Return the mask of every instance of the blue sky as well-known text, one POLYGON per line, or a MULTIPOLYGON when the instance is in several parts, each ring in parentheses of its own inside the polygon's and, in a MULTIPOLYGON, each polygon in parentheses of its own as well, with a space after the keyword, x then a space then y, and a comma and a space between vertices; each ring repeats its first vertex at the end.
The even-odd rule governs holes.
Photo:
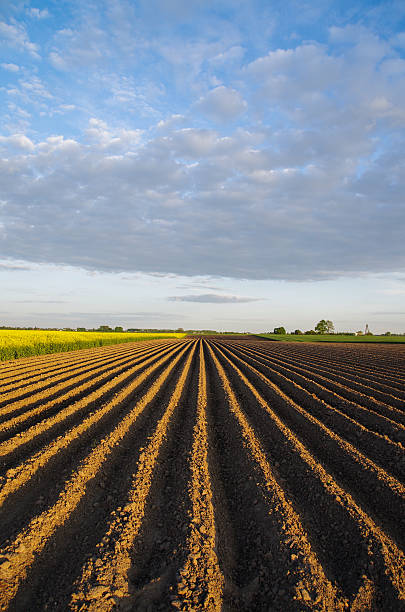
POLYGON ((291 329, 312 327, 321 318, 331 318, 339 329, 362 329, 367 321, 373 331, 405 331, 405 129, 405 6, 403 2, 263 1, 131 0, 30 2, 18 1, 0 3, 0 280, 2 288, 1 319, 5 324, 76 326, 114 323, 126 326, 175 326, 260 331, 282 324, 291 329))

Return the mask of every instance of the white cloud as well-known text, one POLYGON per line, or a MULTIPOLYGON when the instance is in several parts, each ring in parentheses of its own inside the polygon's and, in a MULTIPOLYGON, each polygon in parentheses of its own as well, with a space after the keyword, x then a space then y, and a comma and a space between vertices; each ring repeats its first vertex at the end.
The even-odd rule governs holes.
POLYGON ((390 43, 395 47, 397 47, 401 49, 405 49, 405 31, 398 33, 392 37, 391 36, 390 43))
POLYGON ((32 7, 32 8, 27 9, 27 14, 31 17, 35 18, 36 19, 42 19, 46 18, 50 16, 49 12, 47 8, 43 9, 40 9, 32 7))
POLYGON ((160 133, 169 132, 174 128, 183 127, 186 123, 186 119, 183 115, 179 114, 175 114, 163 120, 160 120, 156 126, 160 133))
POLYGON ((236 90, 223 86, 219 86, 212 90, 205 96, 201 98, 195 105, 196 109, 217 122, 224 122, 231 121, 235 119, 247 110, 247 103, 236 90))
POLYGON ((49 59, 51 63, 56 69, 64 71, 76 70, 86 70, 97 65, 101 65, 111 54, 110 47, 108 43, 108 35, 106 31, 99 27, 89 14, 85 20, 84 25, 77 29, 67 28, 58 31, 54 37, 54 45, 49 54, 49 59))
POLYGON ((2 63, 1 66, 4 69, 11 72, 18 72, 20 69, 21 68, 17 65, 13 63, 2 63))
MULTIPOLYGON (((1 138, 0 181, 2 188, 2 252, 16 258, 80 266, 94 270, 144 271, 149 273, 285 279, 317 279, 402 268, 405 264, 403 245, 405 176, 404 61, 395 48, 363 29, 337 28, 330 30, 332 44, 296 43, 296 48, 268 50, 241 70, 234 64, 230 75, 227 61, 240 62, 243 50, 240 37, 227 33, 222 41, 215 31, 205 38, 175 39, 172 47, 167 36, 138 37, 135 23, 124 46, 136 50, 129 65, 111 44, 113 33, 90 16, 58 32, 51 42, 50 62, 68 74, 38 72, 21 71, 17 84, 8 85, 4 134, 1 138), (39 114, 59 113, 58 122, 48 124, 44 136, 38 136, 46 120, 35 122, 39 114), (209 91, 208 84, 221 76, 222 83, 209 91), (231 121, 241 116, 244 129, 231 121)), ((126 2, 114 2, 116 23, 124 18, 126 2)), ((250 47, 245 56, 255 57, 250 47)))
POLYGON ((177 86, 185 91, 192 88, 196 91, 201 91, 201 79, 204 74, 205 65, 211 62, 211 60, 227 50, 235 41, 233 35, 224 32, 222 36, 219 40, 190 40, 186 41, 172 37, 157 41, 153 41, 152 48, 173 71, 176 76, 177 86))
POLYGON ((0 22, 0 38, 1 38, 10 45, 23 51, 27 51, 32 57, 36 58, 40 57, 38 52, 39 48, 36 44, 30 41, 25 28, 23 24, 15 22, 8 24, 4 22, 0 22))
POLYGON ((107 271, 136 271, 190 275, 200 274, 241 278, 306 280, 399 269, 405 265, 403 242, 405 227, 403 196, 405 189, 405 161, 401 141, 385 155, 373 156, 373 132, 336 131, 333 125, 311 133, 289 129, 281 131, 268 141, 263 135, 237 130, 225 138, 213 130, 177 129, 175 124, 148 140, 136 130, 114 128, 104 121, 93 118, 81 142, 55 135, 35 145, 21 136, 3 137, 2 145, 11 151, 0 163, 3 205, 2 210, 3 225, 2 252, 19 260, 50 262, 107 271), (14 158, 10 147, 17 145, 20 150, 14 158), (363 173, 358 177, 358 163, 363 173))
POLYGON ((121 151, 128 153, 133 147, 137 147, 142 136, 142 130, 132 130, 119 128, 112 131, 105 122, 95 118, 89 120, 89 126, 86 131, 86 135, 89 141, 96 144, 104 150, 108 149, 116 152, 121 151))
POLYGON ((169 301, 184 302, 208 303, 217 304, 245 303, 259 301, 258 298, 252 298, 240 296, 217 294, 205 294, 195 295, 191 294, 191 295, 174 296, 168 297, 169 301))
POLYGON ((380 119, 385 119, 393 124, 405 124, 403 101, 405 94, 405 82, 402 76, 403 60, 393 56, 393 52, 386 43, 364 29, 348 26, 344 28, 331 28, 331 38, 335 43, 344 44, 344 49, 331 54, 324 46, 316 44, 303 44, 293 49, 279 49, 250 63, 246 70, 247 77, 258 85, 257 101, 262 105, 262 113, 271 110, 284 114, 288 120, 300 125, 330 128, 331 124, 346 130, 368 129, 380 119))
POLYGON ((33 113, 37 112, 43 116, 47 116, 52 114, 55 101, 55 97, 46 87, 41 79, 34 75, 18 79, 17 85, 10 87, 6 90, 8 97, 8 105, 10 110, 14 109, 14 118, 18 115, 24 114, 27 118, 33 113), (24 106, 27 108, 20 108, 24 106))
POLYGON ((210 61, 213 64, 219 65, 231 62, 240 62, 245 54, 245 50, 242 46, 238 45, 233 45, 231 47, 211 58, 210 61))
POLYGON ((7 137, 0 135, 0 145, 6 146, 10 146, 20 150, 30 151, 34 150, 34 145, 32 141, 24 134, 14 134, 7 137))
POLYGON ((19 82, 22 91, 26 92, 29 96, 42 98, 49 99, 53 97, 51 93, 47 89, 39 78, 35 76, 33 76, 28 79, 21 79, 19 82))
POLYGON ((68 69, 68 65, 58 52, 52 50, 49 54, 49 59, 52 66, 59 70, 66 70, 68 69))
POLYGON ((74 111, 77 107, 73 104, 61 104, 59 107, 59 109, 63 112, 74 111))

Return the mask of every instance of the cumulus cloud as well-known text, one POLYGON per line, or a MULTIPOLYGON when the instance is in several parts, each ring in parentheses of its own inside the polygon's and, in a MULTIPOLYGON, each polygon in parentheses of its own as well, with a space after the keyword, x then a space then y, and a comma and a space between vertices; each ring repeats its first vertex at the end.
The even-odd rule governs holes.
POLYGON ((404 225, 405 162, 401 142, 387 154, 372 160, 364 168, 364 154, 373 155, 369 134, 362 134, 361 147, 358 142, 359 133, 336 135, 333 144, 327 134, 314 133, 308 140, 298 131, 278 139, 276 152, 271 145, 255 150, 256 137, 239 132, 225 139, 211 129, 208 134, 174 129, 170 134, 143 142, 114 130, 106 124, 95 121, 90 126, 94 138, 86 144, 55 136, 36 144, 21 135, 2 138, 2 146, 20 146, 20 154, 4 156, 0 164, 2 235, 0 245, 2 255, 22 260, 66 264, 97 270, 136 271, 264 279, 269 278, 298 280, 331 278, 349 274, 400 269, 405 265, 403 245, 404 225), (356 156, 362 163, 362 174, 357 173, 356 156))
POLYGON ((169 301, 184 302, 211 303, 225 304, 236 303, 245 303, 257 301, 259 300, 257 298, 253 298, 237 296, 217 294, 204 294, 196 295, 190 294, 192 295, 174 296, 168 297, 169 301))
POLYGON ((247 110, 247 103, 236 90, 223 86, 219 86, 212 90, 205 96, 201 98, 196 104, 196 109, 210 118, 217 122, 232 121, 247 110))
MULTIPOLYGON (((246 107, 241 93, 221 85, 197 102, 215 117, 216 125, 206 129, 189 117, 196 106, 157 120, 146 130, 123 126, 95 115, 83 132, 71 138, 56 134, 34 140, 33 131, 9 133, 1 137, 0 181, 1 255, 27 261, 67 264, 94 270, 222 276, 237 278, 309 280, 404 269, 405 131, 403 61, 392 47, 364 31, 331 31, 335 52, 317 43, 300 43, 293 49, 276 49, 249 63, 242 74, 255 93, 249 96, 242 90, 259 122, 249 113, 243 128, 221 123, 246 107)), ((29 102, 56 103, 37 75, 21 79, 12 96, 29 102)), ((114 81, 115 99, 132 100, 137 94, 132 81, 114 81)), ((77 39, 74 30, 58 34, 71 42, 77 39)), ((221 53, 221 46, 210 51, 212 58, 221 53)))
POLYGON ((96 118, 91 118, 89 122, 89 126, 86 130, 86 135, 89 141, 104 149, 125 151, 127 154, 131 147, 136 146, 140 141, 142 134, 142 130, 117 129, 113 130, 109 128, 106 122, 96 118))
POLYGON ((18 149, 31 151, 35 149, 33 142, 24 134, 14 134, 7 137, 0 135, 0 146, 14 147, 18 149))

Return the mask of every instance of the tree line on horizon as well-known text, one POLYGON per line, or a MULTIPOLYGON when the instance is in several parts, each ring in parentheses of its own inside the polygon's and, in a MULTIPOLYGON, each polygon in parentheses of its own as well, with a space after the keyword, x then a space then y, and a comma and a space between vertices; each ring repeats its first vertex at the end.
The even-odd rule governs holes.
MULTIPOLYGON (((334 334, 351 336, 362 335, 372 336, 374 334, 369 330, 365 332, 361 331, 353 332, 335 332, 335 328, 333 322, 329 320, 322 319, 316 324, 315 329, 304 331, 297 329, 290 333, 293 335, 332 335, 334 334)), ((289 335, 284 326, 280 326, 274 328, 273 332, 268 332, 277 335, 289 335)), ((388 336, 392 335, 390 331, 388 331, 381 335, 388 336)))
MULTIPOLYGON (((0 330, 38 330, 84 332, 128 333, 176 333, 213 335, 218 334, 224 335, 231 334, 252 334, 248 331, 243 332, 221 331, 204 329, 204 330, 176 328, 130 328, 124 329, 123 326, 116 326, 102 325, 93 328, 79 327, 75 328, 67 327, 62 328, 58 327, 17 326, 10 326, 2 325, 0 330)), ((341 332, 335 332, 335 327, 331 320, 322 319, 316 324, 314 329, 304 331, 297 329, 291 332, 287 332, 284 326, 278 326, 273 329, 275 330, 264 333, 279 335, 342 335, 347 336, 366 335, 370 336, 374 335, 371 331, 362 332, 364 331, 351 332, 347 331, 341 332)), ((391 336, 392 335, 405 335, 404 333, 392 334, 389 330, 384 333, 375 335, 391 336)))

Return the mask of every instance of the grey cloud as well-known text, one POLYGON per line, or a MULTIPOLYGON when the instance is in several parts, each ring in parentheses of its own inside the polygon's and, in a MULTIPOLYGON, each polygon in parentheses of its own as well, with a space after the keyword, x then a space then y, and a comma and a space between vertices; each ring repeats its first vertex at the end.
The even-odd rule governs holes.
POLYGON ((233 89, 223 86, 219 86, 212 90, 204 97, 199 100, 195 105, 196 109, 215 121, 220 122, 232 121, 247 110, 247 103, 242 97, 240 93, 233 89))
POLYGON ((384 71, 385 51, 374 38, 363 38, 357 46, 365 45, 362 52, 352 56, 329 56, 321 45, 304 45, 293 50, 273 52, 247 67, 246 77, 262 87, 256 103, 277 112, 272 128, 253 123, 251 128, 228 130, 226 137, 212 129, 179 126, 177 121, 145 134, 95 123, 90 126, 92 140, 74 141, 55 136, 33 146, 17 137, 2 143, 6 152, 0 163, 1 202, 0 253, 9 259, 71 265, 90 270, 261 279, 316 280, 405 269, 403 238, 405 234, 405 124, 402 114, 405 85, 397 64, 384 71), (30 146, 16 149, 15 143, 30 146))
POLYGON ((194 295, 174 296, 168 298, 170 301, 183 302, 216 303, 244 303, 258 301, 258 298, 252 298, 236 296, 232 296, 217 294, 202 294, 198 295, 194 295))
POLYGON ((197 283, 183 283, 185 284, 177 285, 176 288, 182 290, 196 289, 200 289, 216 291, 222 291, 219 287, 207 285, 202 283, 201 284, 197 283))
POLYGON ((3 271, 31 271, 33 268, 27 265, 22 265, 14 264, 16 265, 10 264, 5 264, 0 262, 0 272, 3 271))
MULTIPOLYGON (((376 159, 360 177, 356 177, 356 167, 334 153, 334 144, 311 153, 308 144, 290 160, 290 167, 285 168, 293 136, 287 133, 285 145, 280 135, 278 155, 269 146, 256 155, 238 134, 223 140, 211 130, 208 135, 195 130, 191 133, 173 132, 171 139, 158 139, 138 148, 135 153, 110 156, 101 145, 86 146, 59 138, 49 139, 33 152, 0 161, 0 179, 2 187, 0 246, 2 256, 20 260, 71 265, 93 270, 223 276, 242 278, 303 280, 329 278, 362 272, 380 272, 403 268, 405 261, 403 242, 405 218, 403 206, 404 180, 402 147, 376 159), (301 163, 310 156, 310 164, 302 169, 301 163), (192 163, 180 160, 187 154, 192 163)), ((348 135, 341 147, 361 150, 356 141, 352 146, 348 135)), ((119 151, 119 138, 114 147, 119 151)), ((127 146, 124 138, 122 152, 127 146)))

